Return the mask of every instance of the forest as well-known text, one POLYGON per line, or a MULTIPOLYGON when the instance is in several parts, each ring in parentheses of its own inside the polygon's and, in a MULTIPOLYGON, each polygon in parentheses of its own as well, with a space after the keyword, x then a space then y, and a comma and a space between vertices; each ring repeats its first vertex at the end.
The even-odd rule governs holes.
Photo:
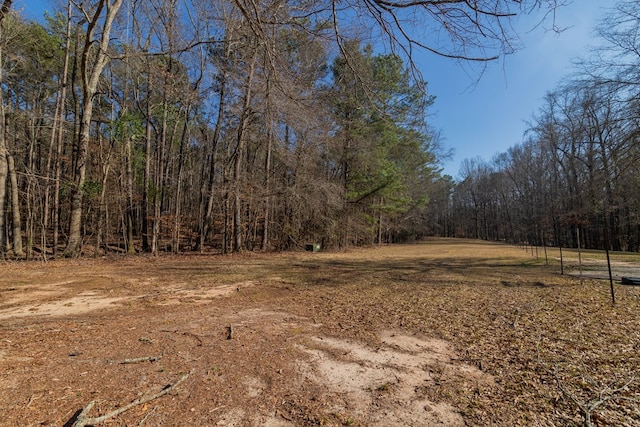
POLYGON ((147 252, 217 251, 222 253, 300 249, 311 243, 336 249, 369 244, 412 241, 428 235, 616 249, 635 251, 640 247, 638 145, 638 1, 624 1, 604 19, 599 33, 606 45, 582 64, 580 75, 547 95, 545 107, 535 114, 525 141, 487 163, 475 158, 465 162, 459 183, 441 172, 448 151, 428 122, 429 109, 436 101, 412 59, 417 50, 450 58, 452 66, 493 61, 519 47, 510 21, 521 14, 536 14, 541 21, 552 20, 557 0, 509 1, 505 0, 388 2, 383 0, 327 1, 98 0, 83 2, 68 0, 62 8, 38 21, 28 20, 6 0, 0 10, 0 249, 3 257, 48 257, 147 252))
POLYGON ((544 102, 528 123, 529 129, 521 143, 496 156, 488 162, 478 158, 464 160, 461 171, 461 180, 452 186, 446 198, 441 197, 437 221, 440 234, 535 244, 638 252, 640 248, 640 95, 640 14, 640 1, 625 1, 619 3, 604 16, 595 30, 602 44, 593 47, 590 56, 577 61, 574 72, 544 96, 544 102))

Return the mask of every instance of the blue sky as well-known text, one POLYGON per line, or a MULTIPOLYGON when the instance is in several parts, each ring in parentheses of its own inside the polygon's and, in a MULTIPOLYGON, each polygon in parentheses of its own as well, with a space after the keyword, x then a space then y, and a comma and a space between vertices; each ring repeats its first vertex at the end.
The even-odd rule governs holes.
MULTIPOLYGON (((482 76, 467 73, 454 61, 425 53, 417 57, 417 63, 429 85, 430 92, 437 97, 429 119, 431 126, 440 132, 445 144, 455 150, 454 158, 444 165, 444 172, 457 179, 463 159, 480 157, 489 162, 494 155, 522 141, 527 127, 526 123, 538 109, 545 94, 555 88, 562 78, 570 73, 573 61, 587 54, 587 46, 595 44, 597 40, 592 37, 594 27, 607 9, 615 5, 617 0, 575 0, 568 5, 560 7, 556 13, 556 24, 565 30, 559 34, 541 27, 532 30, 541 15, 523 17, 515 26, 515 30, 520 33, 524 47, 516 53, 489 64, 482 76)), ((50 9, 58 0, 15 0, 14 9, 24 11, 26 17, 34 19, 41 18, 45 9, 50 9)))
POLYGON ((49 1, 43 0, 14 0, 12 9, 23 12, 23 16, 25 16, 30 19, 38 19, 42 18, 45 10, 53 10, 53 5, 57 4, 56 0, 49 1))
POLYGON ((441 132, 445 144, 456 150, 453 160, 445 164, 444 172, 457 179, 463 159, 478 157, 490 161, 495 154, 505 152, 509 147, 522 142, 527 127, 526 123, 542 104, 542 100, 546 93, 556 88, 561 79, 573 71, 572 64, 578 57, 587 55, 589 45, 595 45, 598 41, 593 36, 595 26, 606 11, 616 5, 616 0, 574 0, 572 4, 558 8, 556 15, 557 26, 566 29, 559 34, 540 27, 530 31, 539 16, 530 16, 514 28, 521 34, 524 48, 516 53, 490 64, 477 83, 471 88, 478 75, 470 76, 451 60, 426 55, 419 59, 419 65, 429 86, 429 91, 438 98, 431 110, 430 125, 441 132))

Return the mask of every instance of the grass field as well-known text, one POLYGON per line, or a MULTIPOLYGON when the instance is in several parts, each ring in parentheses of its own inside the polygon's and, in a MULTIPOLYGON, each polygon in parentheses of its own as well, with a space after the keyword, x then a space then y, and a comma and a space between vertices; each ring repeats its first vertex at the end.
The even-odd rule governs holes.
POLYGON ((100 416, 186 378, 169 392, 109 419, 110 425, 184 425, 275 426, 320 425, 397 426, 475 425, 640 426, 640 288, 615 285, 617 304, 611 305, 608 282, 560 275, 556 260, 547 265, 541 247, 537 258, 521 248, 473 240, 433 239, 417 244, 358 249, 347 252, 256 254, 229 256, 137 257, 33 263, 3 263, 0 281, 0 425, 72 425, 90 400, 96 402, 89 415, 100 416))

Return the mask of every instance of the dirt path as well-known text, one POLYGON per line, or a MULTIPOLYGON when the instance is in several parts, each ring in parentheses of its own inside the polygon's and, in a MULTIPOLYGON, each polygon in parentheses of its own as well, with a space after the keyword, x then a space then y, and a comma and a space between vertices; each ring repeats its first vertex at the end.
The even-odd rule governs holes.
MULTIPOLYGON (((581 259, 582 266, 582 270, 580 270, 578 258, 569 258, 565 259, 567 266, 567 274, 575 277, 579 277, 603 280, 609 280, 609 270, 606 259, 591 258, 586 256, 581 259)), ((610 260, 611 270, 611 277, 614 281, 619 283, 623 277, 640 278, 640 264, 633 262, 610 260)), ((559 258, 555 261, 560 262, 559 258)))

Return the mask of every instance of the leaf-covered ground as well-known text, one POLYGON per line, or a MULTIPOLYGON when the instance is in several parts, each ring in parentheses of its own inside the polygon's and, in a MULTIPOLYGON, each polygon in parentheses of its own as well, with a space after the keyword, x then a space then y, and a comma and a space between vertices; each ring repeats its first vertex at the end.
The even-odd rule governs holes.
POLYGON ((486 242, 441 239, 418 244, 353 250, 345 253, 250 254, 242 256, 133 257, 35 263, 2 263, 0 282, 0 425, 72 425, 90 401, 96 402, 88 416, 97 417, 141 399, 152 397, 188 374, 187 378, 169 392, 108 419, 109 425, 226 425, 233 426, 350 425, 477 425, 640 426, 640 287, 616 286, 616 305, 611 304, 608 282, 559 275, 557 265, 549 266, 521 249, 486 242))

